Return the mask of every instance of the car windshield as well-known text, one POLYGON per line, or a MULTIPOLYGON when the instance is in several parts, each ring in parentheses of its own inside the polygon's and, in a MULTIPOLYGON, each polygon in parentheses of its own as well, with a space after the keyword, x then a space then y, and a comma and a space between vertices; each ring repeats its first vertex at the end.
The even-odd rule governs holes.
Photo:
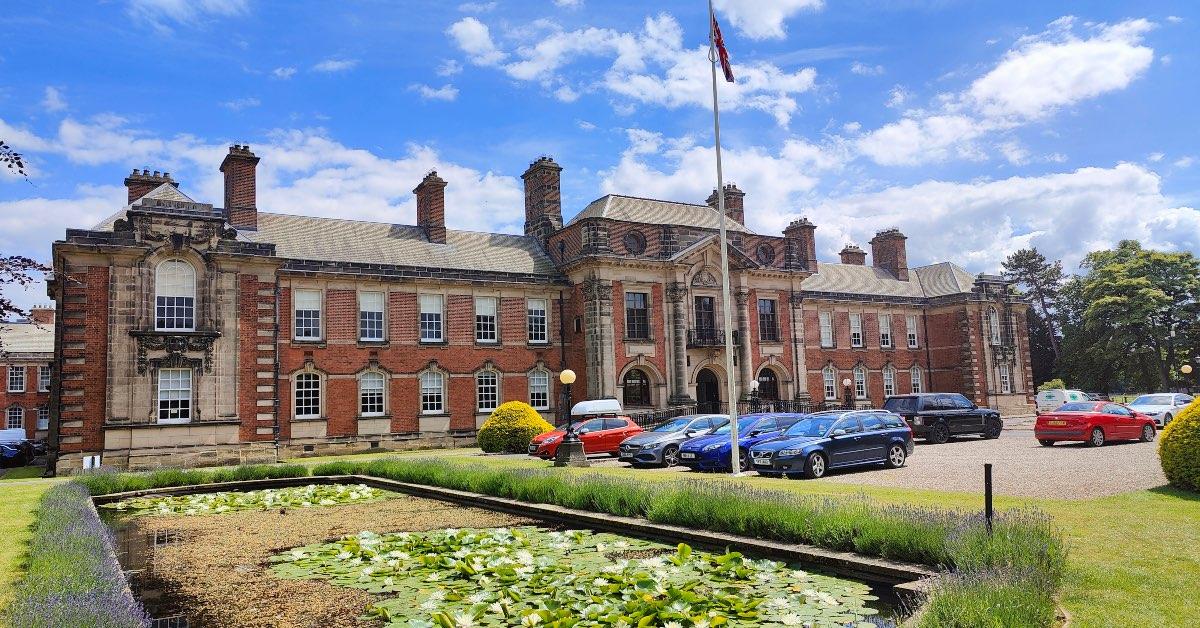
MULTIPOLYGON (((762 419, 755 418, 743 418, 738 420, 738 427, 739 435, 745 435, 752 427, 754 425, 762 419)), ((711 432, 711 434, 730 434, 731 424, 727 423, 711 432)))
POLYGON ((894 397, 886 400, 883 407, 886 410, 898 413, 910 413, 916 411, 917 403, 917 398, 913 397, 894 397))
POLYGON ((821 437, 825 436, 837 419, 837 417, 830 417, 826 418, 809 418, 799 421, 786 430, 785 435, 796 437, 821 437))
POLYGON ((1172 405, 1172 397, 1169 395, 1163 395, 1144 395, 1140 396, 1130 403, 1129 405, 1139 406, 1144 405, 1172 405))
POLYGON ((1056 411, 1059 412, 1090 412, 1094 410, 1096 406, 1096 402, 1074 402, 1072 403, 1067 403, 1059 407, 1056 411))
POLYGON ((692 419, 685 417, 674 419, 651 430, 655 432, 674 432, 682 430, 688 426, 692 419))

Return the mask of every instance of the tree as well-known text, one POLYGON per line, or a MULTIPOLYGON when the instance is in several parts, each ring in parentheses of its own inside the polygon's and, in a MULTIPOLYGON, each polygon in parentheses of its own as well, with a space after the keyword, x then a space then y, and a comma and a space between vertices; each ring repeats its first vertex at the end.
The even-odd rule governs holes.
POLYGON ((1050 347, 1055 361, 1061 357, 1061 350, 1054 320, 1054 313, 1064 279, 1061 261, 1057 260, 1051 264, 1036 248, 1020 249, 1012 254, 1002 263, 1004 277, 1014 282, 1025 291, 1025 295, 1031 300, 1037 313, 1044 322, 1048 331, 1050 347))
POLYGON ((17 152, 4 141, 0 139, 0 164, 5 164, 10 171, 12 171, 28 180, 28 176, 25 170, 25 163, 22 155, 17 152))
POLYGON ((1057 360, 1053 352, 1052 336, 1047 320, 1042 318, 1033 308, 1028 308, 1027 313, 1027 327, 1029 336, 1030 364, 1034 381, 1039 382, 1047 381, 1054 377, 1057 360))

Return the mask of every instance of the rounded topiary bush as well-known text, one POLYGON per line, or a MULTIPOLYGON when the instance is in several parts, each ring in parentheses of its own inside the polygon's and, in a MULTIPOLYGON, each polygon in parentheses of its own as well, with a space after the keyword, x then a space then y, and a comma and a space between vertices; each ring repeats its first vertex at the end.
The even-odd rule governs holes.
POLYGON ((531 405, 517 401, 510 401, 501 405, 494 410, 478 432, 478 444, 483 451, 490 453, 525 453, 532 439, 536 436, 554 429, 531 405))
POLYGON ((1200 398, 1189 405, 1169 422, 1161 434, 1158 447, 1161 465, 1168 480, 1174 486, 1194 491, 1200 491, 1200 398))

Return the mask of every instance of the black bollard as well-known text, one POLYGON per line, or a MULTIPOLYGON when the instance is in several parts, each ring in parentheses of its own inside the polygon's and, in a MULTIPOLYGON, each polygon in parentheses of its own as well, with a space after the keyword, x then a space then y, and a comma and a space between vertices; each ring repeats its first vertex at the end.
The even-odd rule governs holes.
POLYGON ((984 481, 985 485, 985 518, 987 531, 990 537, 993 530, 993 502, 992 479, 992 463, 985 463, 984 467, 985 475, 984 481))

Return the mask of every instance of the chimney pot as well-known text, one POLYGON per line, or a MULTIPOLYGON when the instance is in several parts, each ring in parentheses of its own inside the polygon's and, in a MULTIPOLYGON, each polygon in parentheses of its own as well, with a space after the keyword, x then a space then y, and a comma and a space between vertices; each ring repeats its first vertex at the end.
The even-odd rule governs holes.
POLYGON ((847 244, 840 253, 841 264, 865 266, 866 252, 855 244, 847 244))
POLYGON ((127 203, 133 203, 164 183, 169 183, 178 188, 178 183, 172 180, 169 173, 156 171, 152 172, 148 169, 139 170, 135 168, 124 181, 127 191, 127 203))
POLYGON ((785 266, 792 269, 804 269, 813 272, 817 272, 817 265, 815 243, 815 234, 816 226, 804 216, 791 222, 783 231, 785 239, 785 266))
MULTIPOLYGON (((726 216, 740 224, 744 224, 744 199, 745 193, 738 188, 735 183, 728 183, 723 186, 724 191, 726 216)), ((716 189, 712 193, 705 202, 714 209, 719 209, 720 203, 720 199, 716 189)))
POLYGON ((447 182, 440 178, 435 170, 431 170, 425 176, 417 187, 413 191, 416 197, 417 205, 417 224, 424 229, 430 242, 446 244, 445 209, 445 196, 444 192, 447 182))
POLYGON ((236 229, 257 230, 256 173, 256 166, 260 159, 249 151, 249 147, 232 144, 219 169, 224 175, 225 188, 224 193, 225 216, 228 223, 236 229))
POLYGON ((895 227, 877 232, 870 242, 872 251, 872 260, 873 266, 886 270, 902 281, 909 281, 909 270, 907 266, 905 236, 895 227))
POLYGON ((525 221, 524 228, 525 234, 537 237, 544 247, 551 235, 561 229, 563 224, 561 205, 561 192, 560 188, 562 167, 555 162, 552 157, 543 155, 536 159, 522 175, 525 194, 525 221))

